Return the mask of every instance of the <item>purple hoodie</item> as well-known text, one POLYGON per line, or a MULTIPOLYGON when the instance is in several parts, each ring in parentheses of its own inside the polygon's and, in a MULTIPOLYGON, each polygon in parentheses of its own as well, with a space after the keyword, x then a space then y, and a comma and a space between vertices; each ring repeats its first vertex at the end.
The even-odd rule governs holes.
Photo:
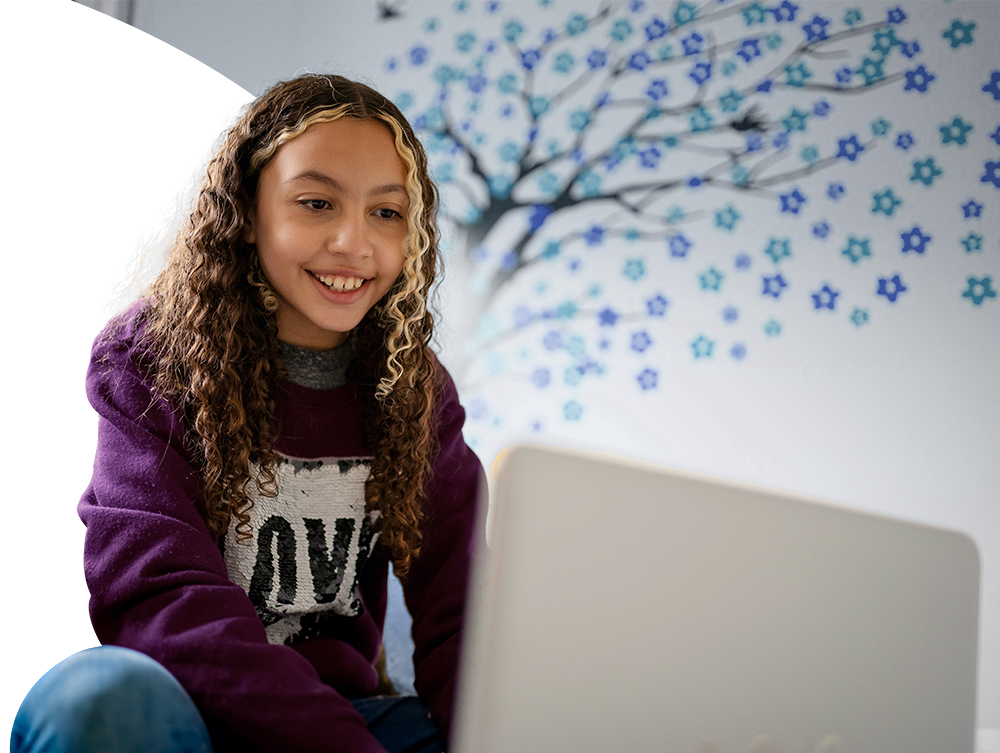
MULTIPOLYGON (((231 532, 223 545, 210 535, 203 519, 204 490, 181 414, 152 391, 155 362, 141 338, 143 306, 137 304, 96 339, 87 378, 87 396, 100 417, 94 475, 77 509, 87 528, 84 560, 93 626, 100 642, 137 649, 162 663, 189 692, 207 722, 216 751, 383 751, 346 698, 374 694, 386 601, 387 555, 376 542, 372 516, 349 495, 362 486, 371 456, 361 437, 361 387, 353 382, 332 390, 316 390, 281 381, 276 394, 277 450, 285 459, 281 493, 293 501, 309 498, 304 513, 277 500, 257 500, 253 549, 241 549, 231 532), (324 488, 345 499, 330 504, 358 512, 353 519, 336 511, 323 518, 324 488), (346 493, 338 480, 352 475, 354 479, 346 493), (293 498, 284 485, 302 480, 293 498)), ((415 688, 446 735, 450 728, 468 575, 478 517, 479 495, 485 492, 480 462, 461 437, 464 414, 451 379, 441 367, 443 391, 438 410, 440 451, 427 487, 422 549, 413 563, 403 592, 413 620, 415 688)))

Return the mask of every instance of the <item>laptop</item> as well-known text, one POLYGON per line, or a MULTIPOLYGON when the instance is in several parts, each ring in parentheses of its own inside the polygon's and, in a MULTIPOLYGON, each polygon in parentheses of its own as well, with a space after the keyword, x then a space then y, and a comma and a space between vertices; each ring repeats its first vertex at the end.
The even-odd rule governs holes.
POLYGON ((481 546, 474 573, 452 748, 456 753, 862 753, 974 751, 979 572, 977 546, 963 534, 748 485, 725 481, 605 454, 526 446, 510 450, 496 480, 489 551, 481 546))

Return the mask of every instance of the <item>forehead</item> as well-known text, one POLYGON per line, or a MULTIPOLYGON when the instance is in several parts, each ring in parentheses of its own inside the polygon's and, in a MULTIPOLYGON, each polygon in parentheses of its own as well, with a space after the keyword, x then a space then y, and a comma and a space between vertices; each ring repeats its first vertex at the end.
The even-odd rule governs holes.
POLYGON ((344 117, 334 121, 312 124, 301 134, 282 145, 264 171, 275 173, 278 180, 288 180, 303 172, 320 171, 340 181, 350 178, 352 182, 405 183, 406 165, 396 150, 394 135, 388 126, 376 120, 362 120, 344 117))

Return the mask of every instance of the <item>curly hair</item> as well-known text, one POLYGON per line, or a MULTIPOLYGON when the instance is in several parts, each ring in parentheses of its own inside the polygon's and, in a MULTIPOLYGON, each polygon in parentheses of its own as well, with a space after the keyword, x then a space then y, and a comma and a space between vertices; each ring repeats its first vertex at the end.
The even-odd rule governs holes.
POLYGON ((275 380, 283 373, 277 334, 277 298, 262 271, 255 246, 247 241, 247 229, 261 174, 282 145, 315 124, 349 117, 385 124, 406 167, 405 187, 409 198, 403 269, 391 288, 354 329, 359 357, 353 376, 365 387, 363 434, 374 459, 364 492, 369 509, 378 510, 382 545, 389 550, 397 573, 404 578, 420 547, 423 491, 437 450, 433 422, 438 393, 435 360, 429 348, 434 322, 427 305, 437 271, 437 191, 429 177, 426 156, 406 119, 390 101, 367 86, 339 76, 308 74, 275 85, 247 107, 211 161, 193 208, 171 249, 167 266, 150 287, 146 333, 158 361, 156 389, 183 409, 191 442, 201 464, 206 496, 205 520, 213 535, 223 535, 235 519, 238 540, 245 543, 253 536, 249 513, 254 495, 275 496, 278 455, 273 448, 275 380))

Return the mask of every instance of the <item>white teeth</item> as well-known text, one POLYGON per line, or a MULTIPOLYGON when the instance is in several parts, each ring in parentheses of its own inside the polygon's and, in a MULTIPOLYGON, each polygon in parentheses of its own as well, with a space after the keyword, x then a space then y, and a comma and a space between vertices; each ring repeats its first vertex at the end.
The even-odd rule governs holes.
POLYGON ((316 276, 326 286, 338 292, 352 291, 360 287, 364 282, 364 278, 333 276, 316 276))

